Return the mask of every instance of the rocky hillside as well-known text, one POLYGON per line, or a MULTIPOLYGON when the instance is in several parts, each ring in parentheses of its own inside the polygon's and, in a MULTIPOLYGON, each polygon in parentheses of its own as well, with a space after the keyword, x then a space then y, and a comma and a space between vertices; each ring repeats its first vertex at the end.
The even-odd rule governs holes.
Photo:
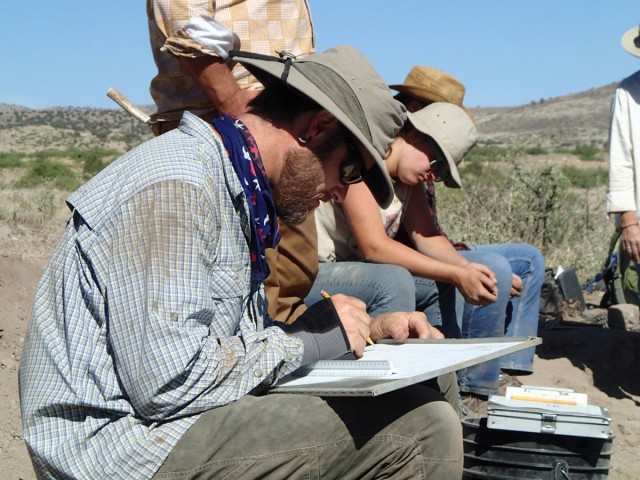
MULTIPOLYGON (((476 121, 480 135, 480 144, 494 144, 505 145, 524 144, 543 147, 563 147, 588 144, 602 148, 607 140, 610 102, 616 83, 582 92, 560 97, 545 99, 522 106, 502 108, 476 108, 470 109, 476 121)), ((48 126, 62 129, 89 132, 101 138, 107 135, 119 135, 127 138, 129 145, 150 137, 148 129, 120 109, 102 109, 71 107, 60 107, 35 110, 13 105, 0 104, 0 129, 7 129, 30 126, 48 126)), ((154 107, 147 105, 140 107, 150 114, 154 107)), ((7 151, 7 145, 0 145, 2 151, 7 151)))
POLYGON ((565 147, 589 144, 601 148, 607 143, 611 99, 617 83, 607 85, 571 95, 541 100, 528 105, 509 108, 481 108, 471 109, 479 130, 481 144, 499 144, 503 145, 524 144, 543 147, 565 147))
MULTIPOLYGON (((61 130, 90 133, 98 138, 115 137, 125 138, 127 144, 136 144, 150 137, 148 128, 120 109, 102 109, 78 107, 56 107, 44 109, 31 109, 14 105, 0 104, 0 130, 15 129, 24 129, 24 127, 50 127, 61 130)), ((0 146, 0 151, 12 150, 11 145, 7 145, 3 142, 0 146)), ((145 107, 147 111, 151 107, 145 107)), ((16 145, 18 151, 20 145, 16 145)))

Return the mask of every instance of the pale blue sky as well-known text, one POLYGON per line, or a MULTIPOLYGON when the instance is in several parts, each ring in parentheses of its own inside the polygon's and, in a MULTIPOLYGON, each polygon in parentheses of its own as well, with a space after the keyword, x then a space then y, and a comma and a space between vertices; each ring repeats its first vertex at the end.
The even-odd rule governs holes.
MULTIPOLYGON (((574 93, 618 81, 640 68, 640 59, 625 52, 619 44, 623 32, 640 23, 638 0, 450 0, 446 2, 429 0, 309 0, 315 25, 318 51, 340 44, 350 44, 360 49, 388 83, 400 83, 414 64, 429 65, 453 74, 467 85, 465 104, 469 106, 516 106, 536 100, 574 93)), ((148 43, 145 4, 142 0, 114 0, 99 2, 88 0, 62 0, 55 2, 28 0, 0 0, 0 35, 4 42, 0 59, 0 102, 36 108, 67 105, 116 108, 104 93, 113 85, 137 104, 152 104, 148 91, 149 80, 156 74, 148 43)))

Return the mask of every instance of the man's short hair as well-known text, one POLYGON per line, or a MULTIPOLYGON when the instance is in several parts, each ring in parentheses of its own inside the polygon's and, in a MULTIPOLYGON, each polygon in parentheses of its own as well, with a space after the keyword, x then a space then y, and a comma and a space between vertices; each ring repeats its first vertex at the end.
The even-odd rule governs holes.
POLYGON ((292 89, 281 83, 270 82, 265 89, 248 103, 251 113, 258 114, 263 118, 271 122, 275 125, 286 125, 292 121, 300 114, 310 110, 320 110, 322 107, 313 100, 297 91, 292 89))

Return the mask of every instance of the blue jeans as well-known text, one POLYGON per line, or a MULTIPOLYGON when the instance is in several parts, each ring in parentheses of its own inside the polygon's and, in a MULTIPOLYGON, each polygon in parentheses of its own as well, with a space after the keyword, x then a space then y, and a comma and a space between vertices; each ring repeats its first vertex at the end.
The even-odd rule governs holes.
MULTIPOLYGON (((496 275, 498 287, 498 297, 495 303, 485 306, 475 306, 466 302, 455 286, 414 276, 416 291, 416 308, 425 312, 430 322, 441 329, 447 338, 474 338, 510 336, 535 336, 537 332, 540 288, 544 277, 544 258, 535 247, 525 244, 495 244, 472 246, 470 251, 459 251, 467 260, 488 266, 496 275), (510 299, 513 272, 524 281, 521 296, 510 299)), ((500 369, 531 373, 535 349, 532 348, 458 371, 458 378, 461 392, 489 395, 497 393, 500 369)))
POLYGON ((416 290, 415 307, 416 311, 423 311, 426 315, 430 323, 440 329, 446 338, 461 338, 462 310, 462 304, 457 305, 456 289, 454 285, 442 282, 438 282, 423 277, 413 276, 414 285, 416 290))
MULTIPOLYGON (((478 263, 485 263, 481 260, 485 254, 498 254, 506 258, 510 265, 512 271, 522 279, 523 286, 520 296, 509 298, 506 309, 504 335, 513 337, 528 336, 536 336, 538 332, 538 320, 539 314, 540 292, 544 277, 545 264, 543 255, 538 249, 528 244, 488 244, 472 246, 470 251, 460 253, 467 258, 478 258, 478 263)), ((502 370, 509 370, 521 373, 531 373, 533 369, 533 360, 535 352, 535 347, 500 357, 500 366, 502 370)))
MULTIPOLYGON (((447 338, 468 338, 503 337, 505 329, 505 312, 512 282, 511 268, 505 258, 495 254, 488 254, 483 257, 482 263, 486 265, 496 274, 499 293, 496 302, 485 306, 477 307, 467 303, 454 285, 414 276, 416 291, 416 309, 424 311, 431 323, 439 327, 447 338)), ((500 370, 499 358, 460 370, 457 373, 460 392, 487 395, 497 393, 500 370)))
POLYGON ((411 274, 404 268, 396 265, 368 263, 360 262, 337 262, 333 263, 320 263, 318 274, 311 289, 304 301, 307 307, 322 299, 321 290, 325 290, 330 294, 340 293, 358 298, 367 303, 367 310, 371 317, 375 317, 383 313, 398 312, 410 312, 415 310, 415 288, 411 274))

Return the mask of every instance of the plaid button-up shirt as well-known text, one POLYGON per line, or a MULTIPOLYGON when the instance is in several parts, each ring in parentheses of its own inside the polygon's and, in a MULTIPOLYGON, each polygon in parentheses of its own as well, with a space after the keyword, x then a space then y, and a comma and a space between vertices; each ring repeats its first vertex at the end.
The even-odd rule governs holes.
POLYGON ((178 129, 152 140, 122 156, 67 199, 73 213, 62 240, 55 251, 39 285, 32 318, 22 351, 19 374, 24 435, 39 478, 148 478, 154 474, 183 433, 208 409, 225 405, 297 368, 302 362, 303 342, 275 327, 264 328, 265 300, 262 286, 250 287, 247 211, 243 190, 221 144, 207 124, 187 112, 178 129))

